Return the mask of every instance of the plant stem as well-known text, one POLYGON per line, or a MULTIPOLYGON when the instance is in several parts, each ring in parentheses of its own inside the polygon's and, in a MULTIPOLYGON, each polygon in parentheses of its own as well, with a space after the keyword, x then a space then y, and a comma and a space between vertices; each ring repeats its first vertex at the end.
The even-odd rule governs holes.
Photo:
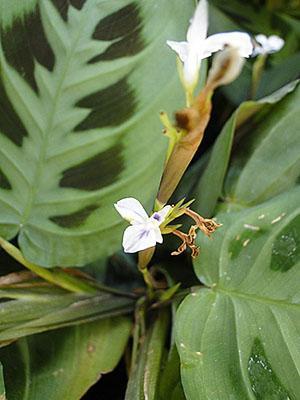
POLYGON ((55 268, 50 270, 39 266, 26 260, 19 249, 4 239, 0 237, 0 246, 11 256, 26 268, 33 272, 37 275, 49 282, 65 289, 72 292, 79 293, 84 293, 95 294, 99 291, 96 288, 85 282, 73 276, 68 274, 61 269, 55 268))
POLYGON ((106 292, 120 296, 129 298, 136 299, 139 297, 137 294, 128 292, 121 291, 121 290, 110 287, 109 287, 98 282, 92 282, 91 285, 92 285, 96 288, 101 291, 106 292))
POLYGON ((186 96, 186 107, 191 107, 191 106, 193 102, 193 93, 191 91, 187 91, 185 92, 186 96))
POLYGON ((251 95, 251 99, 254 99, 258 89, 265 66, 267 55, 263 54, 259 55, 253 65, 252 74, 252 80, 251 95))
POLYGON ((138 266, 139 270, 142 274, 148 290, 148 294, 149 298, 152 298, 154 288, 153 279, 147 267, 153 256, 156 247, 152 247, 147 249, 143 250, 138 253, 138 266))
POLYGON ((185 129, 187 132, 175 145, 165 167, 161 181, 157 199, 162 205, 166 204, 174 192, 181 179, 193 158, 203 138, 205 130, 209 121, 212 106, 211 101, 212 92, 209 87, 205 87, 193 102, 192 106, 179 111, 176 114, 177 123, 181 129, 185 129))
POLYGON ((133 334, 133 342, 132 346, 131 363, 131 368, 136 364, 139 347, 140 346, 142 337, 145 335, 145 320, 144 322, 145 314, 145 298, 141 298, 137 301, 135 309, 135 315, 134 313, 135 318, 133 334))

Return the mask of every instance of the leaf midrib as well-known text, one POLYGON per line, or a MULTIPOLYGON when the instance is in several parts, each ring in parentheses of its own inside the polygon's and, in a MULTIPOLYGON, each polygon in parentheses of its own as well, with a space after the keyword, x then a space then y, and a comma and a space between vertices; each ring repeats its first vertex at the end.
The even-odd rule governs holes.
POLYGON ((53 98, 52 107, 46 126, 44 130, 44 136, 41 147, 39 152, 40 156, 36 166, 32 183, 29 188, 29 195, 24 209, 23 216, 20 222, 21 228, 29 219, 31 210, 35 202, 35 199, 39 189, 39 185, 41 177, 42 168, 46 160, 46 156, 47 152, 49 135, 52 131, 54 118, 57 110, 57 100, 61 95, 64 83, 70 66, 70 62, 75 52, 76 46, 81 36, 81 28, 83 24, 84 18, 82 18, 77 30, 77 34, 71 44, 69 49, 69 53, 66 58, 66 61, 53 98))
POLYGON ((295 308, 300 310, 300 304, 296 303, 289 303, 285 300, 282 300, 259 296, 255 294, 246 293, 240 292, 236 290, 229 290, 218 286, 218 287, 211 288, 212 291, 228 296, 231 298, 237 298, 245 300, 264 304, 265 305, 271 305, 281 307, 286 307, 295 309, 295 308))

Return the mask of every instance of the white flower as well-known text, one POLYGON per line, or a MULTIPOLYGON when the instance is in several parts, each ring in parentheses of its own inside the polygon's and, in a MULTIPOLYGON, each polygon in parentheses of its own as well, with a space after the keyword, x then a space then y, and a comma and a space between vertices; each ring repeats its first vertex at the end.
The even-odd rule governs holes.
POLYGON ((114 206, 121 216, 131 224, 124 232, 122 244, 126 253, 134 253, 154 246, 158 243, 162 243, 163 241, 162 235, 159 227, 164 221, 172 206, 165 206, 162 210, 155 212, 149 217, 140 202, 133 198, 126 198, 117 202, 114 206))
POLYGON ((256 46, 254 52, 255 55, 264 54, 270 54, 279 51, 283 47, 284 43, 285 43, 283 39, 276 35, 272 35, 268 37, 262 34, 260 34, 255 36, 255 38, 259 45, 256 46))
POLYGON ((199 71, 201 64, 201 60, 206 58, 215 52, 223 49, 226 45, 234 47, 238 49, 239 53, 242 57, 248 57, 252 54, 253 48, 250 36, 246 33, 238 32, 234 32, 220 33, 207 37, 208 21, 208 9, 207 0, 200 0, 187 32, 187 40, 183 42, 167 41, 167 44, 176 52, 183 63, 183 78, 185 87, 188 91, 193 90, 197 83, 198 79, 199 71))
POLYGON ((172 41, 167 41, 168 46, 177 53, 184 65, 183 74, 184 81, 187 87, 192 87, 196 85, 198 80, 198 75, 202 59, 210 56, 212 53, 205 53, 203 43, 207 35, 208 21, 208 9, 206 0, 201 0, 198 5, 187 32, 187 41, 180 42, 172 41))

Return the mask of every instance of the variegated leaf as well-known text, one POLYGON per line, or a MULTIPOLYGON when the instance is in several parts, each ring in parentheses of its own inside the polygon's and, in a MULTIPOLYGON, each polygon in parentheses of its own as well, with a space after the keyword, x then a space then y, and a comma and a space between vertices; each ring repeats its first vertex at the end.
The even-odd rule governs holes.
POLYGON ((0 65, 1 69, 0 90, 0 235, 10 239, 18 235, 19 244, 26 258, 43 266, 64 265, 82 265, 111 252, 120 246, 123 224, 113 207, 114 202, 125 196, 135 196, 148 207, 152 206, 161 174, 167 141, 161 134, 158 112, 162 107, 174 110, 181 100, 174 56, 165 45, 166 38, 182 38, 193 7, 193 0, 117 0, 25 0, 21 2, 0 0, 1 32, 0 65))

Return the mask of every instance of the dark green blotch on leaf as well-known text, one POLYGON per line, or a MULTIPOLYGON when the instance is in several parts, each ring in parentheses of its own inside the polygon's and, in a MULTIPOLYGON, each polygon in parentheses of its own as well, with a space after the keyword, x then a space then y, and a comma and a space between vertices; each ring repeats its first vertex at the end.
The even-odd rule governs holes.
POLYGON ((0 168, 0 188, 7 190, 11 190, 12 188, 12 187, 6 176, 1 170, 0 168))
POLYGON ((99 207, 96 205, 91 205, 80 209, 80 210, 70 214, 53 216, 49 218, 50 220, 59 226, 65 228, 76 228, 84 224, 85 220, 90 216, 92 212, 96 210, 99 207))
POLYGON ((251 352, 248 362, 248 374, 251 385, 252 391, 255 396, 256 400, 291 400, 292 398, 283 386, 274 371, 270 363, 267 358, 262 344, 259 338, 256 338, 254 341, 251 352))
POLYGON ((35 10, 22 18, 16 18, 13 22, 11 26, 1 30, 1 42, 4 54, 7 61, 30 85, 37 93, 38 89, 34 74, 34 62, 36 61, 52 72, 55 61, 55 57, 45 34, 42 22, 39 6, 36 6, 35 10))
POLYGON ((280 232, 272 244, 271 269, 277 271, 285 272, 291 269, 300 259, 300 215, 298 215, 280 232))
POLYGON ((20 147, 22 146, 24 137, 28 136, 28 134, 23 123, 16 112, 13 105, 8 97, 6 93, 3 82, 0 75, 0 112, 1 116, 0 121, 0 132, 6 136, 9 139, 16 145, 20 147))
POLYGON ((98 91, 84 98, 75 105, 81 108, 91 109, 90 113, 80 124, 75 127, 74 131, 77 132, 109 126, 116 126, 120 125, 128 119, 134 114, 136 107, 136 102, 134 90, 129 84, 126 77, 121 79, 114 84, 98 91))
POLYGON ((98 190, 115 182, 124 168, 122 152, 122 144, 118 144, 100 153, 93 157, 64 171, 60 183, 60 187, 72 188, 87 191, 91 191, 98 190))
POLYGON ((104 52, 90 60, 89 63, 95 63, 101 61, 107 61, 123 57, 126 57, 134 55, 140 52, 145 46, 145 45, 142 35, 142 18, 140 14, 139 8, 136 3, 132 3, 107 16, 100 21, 96 27, 92 39, 108 41, 115 40, 104 52))

